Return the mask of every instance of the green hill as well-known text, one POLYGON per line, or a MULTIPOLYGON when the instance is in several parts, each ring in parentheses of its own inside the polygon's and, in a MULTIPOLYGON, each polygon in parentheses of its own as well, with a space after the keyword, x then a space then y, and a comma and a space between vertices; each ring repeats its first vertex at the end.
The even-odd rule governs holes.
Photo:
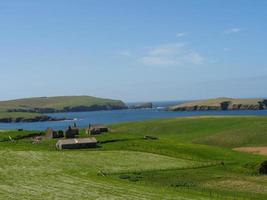
POLYGON ((245 99, 223 98, 225 97, 221 98, 209 99, 205 100, 193 101, 169 107, 168 110, 173 111, 186 111, 205 110, 259 110, 266 109, 267 107, 267 100, 265 99, 256 98, 246 99, 245 99))
POLYGON ((121 109, 126 108, 125 104, 119 100, 114 100, 94 97, 88 96, 59 96, 57 97, 44 97, 30 98, 20 99, 5 101, 0 101, 0 121, 4 122, 17 121, 29 121, 33 120, 34 121, 39 119, 44 120, 47 118, 40 114, 46 113, 61 112, 74 112, 89 111, 106 110, 121 109))
POLYGON ((0 101, 0 110, 12 111, 17 112, 17 111, 24 112, 35 112, 39 113, 54 112, 80 111, 104 110, 119 109, 125 108, 125 104, 121 101, 94 97, 88 96, 60 96, 56 97, 46 97, 30 98, 13 100, 5 101, 0 101))
MULTIPOLYGON (((218 199, 241 200, 255 199, 263 200, 267 199, 267 177, 258 173, 259 164, 267 158, 264 156, 234 151, 233 148, 250 146, 255 147, 267 146, 267 117, 219 117, 207 116, 203 117, 192 117, 124 123, 109 126, 110 132, 95 136, 99 142, 96 149, 71 150, 57 151, 54 146, 58 139, 43 139, 40 144, 33 144, 31 139, 25 136, 35 134, 32 132, 0 131, 0 199, 98 199, 163 199, 194 200, 198 199, 207 200, 218 199), (8 140, 10 135, 13 139, 22 138, 12 142, 8 140)), ((78 137, 86 137, 83 129, 78 137)))

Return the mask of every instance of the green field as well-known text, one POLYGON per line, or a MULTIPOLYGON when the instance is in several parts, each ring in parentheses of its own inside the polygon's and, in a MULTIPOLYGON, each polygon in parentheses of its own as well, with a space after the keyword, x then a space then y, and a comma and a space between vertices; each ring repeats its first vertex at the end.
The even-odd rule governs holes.
MULTIPOLYGON (((56 139, 47 139, 38 144, 33 144, 30 138, 16 140, 12 142, 5 140, 10 136, 15 139, 17 135, 27 135, 35 132, 28 132, 4 131, 0 132, 0 149, 0 199, 144 199, 263 199, 267 199, 267 176, 257 174, 260 162, 267 160, 267 157, 258 155, 233 151, 234 147, 259 146, 267 146, 267 117, 188 117, 181 118, 136 122, 110 125, 111 132, 96 136, 99 142, 98 148, 93 149, 57 151, 55 147, 56 139), (153 136, 155 139, 144 139, 144 136, 153 136)), ((83 130, 78 137, 86 137, 83 130)))

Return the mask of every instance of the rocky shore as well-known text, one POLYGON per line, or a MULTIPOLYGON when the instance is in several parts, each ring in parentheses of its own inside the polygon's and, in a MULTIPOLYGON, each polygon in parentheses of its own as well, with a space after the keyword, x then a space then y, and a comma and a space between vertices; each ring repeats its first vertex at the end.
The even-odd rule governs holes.
POLYGON ((128 107, 121 105, 94 105, 90 106, 84 106, 64 107, 63 109, 47 108, 20 108, 8 109, 7 112, 19 112, 38 113, 43 113, 41 114, 47 113, 51 113, 70 112, 86 112, 91 111, 110 110, 116 110, 125 109, 128 107))
POLYGON ((30 118, 18 117, 10 117, 0 118, 0 123, 10 123, 27 122, 38 122, 55 121, 62 121, 67 119, 65 118, 55 118, 44 115, 40 116, 38 116, 30 118))

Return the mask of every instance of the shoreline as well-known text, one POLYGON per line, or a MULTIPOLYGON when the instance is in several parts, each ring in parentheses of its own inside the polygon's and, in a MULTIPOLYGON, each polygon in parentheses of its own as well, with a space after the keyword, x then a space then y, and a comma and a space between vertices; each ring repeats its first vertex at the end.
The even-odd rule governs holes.
POLYGON ((0 123, 4 123, 8 124, 13 123, 27 123, 44 122, 55 122, 64 121, 68 120, 73 121, 73 119, 61 118, 56 118, 44 115, 45 116, 39 116, 32 118, 25 118, 21 117, 15 118, 10 117, 4 118, 0 118, 0 123))

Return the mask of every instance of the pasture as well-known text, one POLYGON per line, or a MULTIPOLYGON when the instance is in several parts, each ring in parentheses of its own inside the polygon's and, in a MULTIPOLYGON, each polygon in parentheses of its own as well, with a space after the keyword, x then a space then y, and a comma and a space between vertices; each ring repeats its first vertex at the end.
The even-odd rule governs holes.
MULTIPOLYGON (((32 139, 18 137, 16 141, 1 140, 0 145, 0 199, 267 199, 267 176, 259 175, 258 168, 262 161, 267 160, 266 156, 234 151, 233 149, 239 147, 261 147, 267 145, 267 117, 212 117, 192 117, 136 122, 116 124, 110 126, 111 132, 95 136, 99 142, 98 147, 94 149, 56 151, 55 147, 56 139, 45 139, 39 144, 32 144, 32 139)), ((19 135, 27 135, 35 132, 25 132, 8 131, 0 133, 0 138, 5 139, 10 135, 15 138, 19 135)), ((83 130, 78 137, 86 137, 83 130)))

